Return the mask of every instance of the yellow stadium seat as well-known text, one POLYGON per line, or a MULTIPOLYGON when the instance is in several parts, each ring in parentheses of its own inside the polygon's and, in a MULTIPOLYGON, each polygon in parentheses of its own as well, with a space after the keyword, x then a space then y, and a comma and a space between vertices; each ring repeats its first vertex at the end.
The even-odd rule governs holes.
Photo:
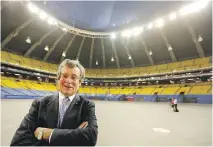
POLYGON ((31 67, 33 67, 33 64, 31 59, 26 57, 23 57, 23 59, 22 66, 31 67))
POLYGON ((187 70, 190 69, 188 70, 193 69, 199 69, 199 66, 197 65, 193 65, 195 66, 191 66, 185 67, 185 70, 187 70))
POLYGON ((96 93, 96 88, 92 87, 90 89, 90 93, 92 94, 96 94, 97 92, 96 93))
POLYGON ((21 85, 17 84, 17 82, 13 79, 8 79, 10 78, 6 79, 2 79, 2 81, 0 82, 4 83, 2 84, 6 86, 4 87, 15 88, 23 88, 19 86, 21 85))
POLYGON ((152 92, 151 94, 157 93, 160 94, 163 90, 165 88, 155 88, 152 92))
POLYGON ((19 58, 21 57, 15 54, 9 53, 10 59, 11 57, 10 63, 17 65, 21 65, 21 62, 22 58, 19 58))
MULTIPOLYGON (((187 60, 179 62, 164 64, 151 66, 143 67, 128 68, 114 69, 86 69, 86 76, 89 77, 100 77, 98 78, 105 77, 113 77, 134 76, 150 74, 155 74, 168 72, 179 71, 194 69, 196 69, 202 67, 212 67, 212 63, 210 63, 210 58, 212 57, 207 57, 203 58, 200 58, 191 60, 187 60)), ((51 72, 56 73, 58 69, 58 65, 56 64, 49 63, 42 61, 29 58, 18 55, 4 51, 1 51, 1 61, 9 62, 20 66, 34 67, 39 69, 44 70, 51 72)))
POLYGON ((110 94, 119 94, 120 93, 121 89, 111 88, 110 89, 110 94))
POLYGON ((211 85, 209 90, 208 93, 211 94, 212 94, 212 85, 211 85))
POLYGON ((139 67, 139 75, 144 75, 146 72, 146 67, 139 67))
POLYGON ((49 71, 56 73, 58 68, 58 65, 50 63, 48 63, 50 68, 49 67, 49 71))
POLYGON ((210 85, 208 86, 193 86, 189 92, 189 94, 207 94, 211 87, 210 85))
POLYGON ((163 73, 172 72, 174 70, 170 69, 166 69, 164 70, 160 70, 159 73, 163 73))
POLYGON ((29 89, 28 85, 22 80, 16 84, 20 85, 21 88, 25 89, 29 89))
POLYGON ((192 66, 194 62, 194 60, 188 60, 180 62, 180 67, 185 67, 192 66))
POLYGON ((161 93, 162 94, 176 94, 177 90, 181 87, 168 87, 164 89, 161 93))
POLYGON ((156 66, 148 66, 146 70, 146 73, 154 73, 156 70, 156 66))
POLYGON ((210 57, 204 57, 206 58, 201 58, 195 59, 194 64, 197 65, 201 65, 208 64, 210 59, 210 57))
POLYGON ((141 88, 138 88, 134 89, 131 93, 131 94, 135 93, 136 95, 139 94, 142 89, 141 88))
POLYGON ((11 60, 9 55, 8 52, 2 51, 1 52, 1 61, 9 62, 11 60))
POLYGON ((207 86, 212 85, 212 82, 198 82, 200 83, 195 83, 195 85, 200 86, 207 86))
POLYGON ((41 65, 42 69, 49 71, 50 69, 49 64, 45 62, 41 62, 41 65))
POLYGON ((175 71, 182 71, 186 69, 183 67, 179 67, 179 68, 172 70, 175 71))
POLYGON ((177 94, 181 94, 179 93, 184 92, 184 94, 188 94, 188 93, 190 89, 190 87, 182 87, 175 93, 177 94))
POLYGON ((163 71, 167 69, 168 65, 169 64, 160 64, 162 65, 157 65, 157 71, 163 71))
POLYGON ((129 74, 130 70, 129 68, 121 68, 120 73, 123 74, 129 74))
POLYGON ((173 63, 168 63, 168 69, 173 70, 179 68, 180 62, 177 62, 173 63))
POLYGON ((138 93, 141 94, 151 94, 154 90, 156 88, 144 88, 138 93))
POLYGON ((41 61, 33 59, 31 59, 31 61, 34 66, 33 67, 35 68, 42 69, 42 66, 41 61))
POLYGON ((125 88, 121 90, 120 94, 129 94, 129 88, 125 88))
POLYGON ((97 94, 106 94, 108 92, 108 88, 100 87, 102 88, 97 88, 97 94))
POLYGON ((210 63, 205 64, 199 65, 202 67, 212 67, 212 64, 210 63))
POLYGON ((90 88, 86 87, 81 87, 79 91, 79 93, 90 94, 90 88))

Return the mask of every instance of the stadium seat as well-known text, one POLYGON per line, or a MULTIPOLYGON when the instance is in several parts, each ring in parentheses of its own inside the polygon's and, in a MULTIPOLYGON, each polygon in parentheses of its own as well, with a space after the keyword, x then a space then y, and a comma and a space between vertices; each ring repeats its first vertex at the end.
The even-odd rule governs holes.
POLYGON ((161 94, 161 92, 162 92, 164 88, 155 88, 152 92, 151 94, 155 94, 156 93, 161 94))
POLYGON ((164 89, 161 93, 162 94, 176 94, 177 90, 181 87, 168 87, 164 89))
POLYGON ((123 90, 119 93, 122 94, 126 94, 126 95, 130 94, 129 88, 126 88, 122 89, 123 90))
MULTIPOLYGON (((91 77, 116 77, 131 76, 135 76, 149 74, 161 73, 186 70, 193 69, 195 69, 203 67, 211 67, 212 65, 211 61, 210 60, 211 57, 203 57, 205 58, 200 58, 182 61, 180 62, 171 63, 158 65, 143 67, 130 68, 112 69, 86 69, 86 76, 91 77)), ((43 61, 38 60, 25 57, 11 53, 5 51, 1 51, 1 60, 7 62, 18 65, 18 66, 33 67, 38 68, 36 69, 44 70, 55 73, 57 72, 58 66, 57 64, 49 63, 47 63, 43 61)))
POLYGON ((146 73, 151 74, 151 73, 155 73, 156 71, 156 66, 148 66, 146 70, 146 73))
POLYGON ((19 57, 21 56, 14 54, 10 53, 9 55, 11 60, 10 59, 10 63, 17 65, 21 65, 21 63, 22 61, 23 63, 22 58, 19 57))
POLYGON ((195 60, 188 60, 180 62, 180 67, 188 67, 193 65, 194 61, 195 60))
POLYGON ((181 94, 179 93, 184 92, 184 94, 188 94, 188 93, 190 89, 190 87, 182 87, 175 93, 177 94, 181 94))
POLYGON ((153 93, 151 92, 153 92, 155 88, 154 88, 148 87, 150 88, 144 88, 138 93, 141 94, 148 94, 146 95, 151 94, 153 93))
POLYGON ((200 65, 209 64, 210 58, 211 57, 206 57, 204 58, 199 58, 195 59, 194 64, 196 65, 200 65))
POLYGON ((177 63, 168 63, 168 68, 170 72, 178 68, 179 68, 179 66, 180 62, 175 62, 177 63))
POLYGON ((157 71, 163 71, 167 69, 168 65, 169 64, 160 64, 162 65, 157 65, 157 71))
POLYGON ((206 86, 193 86, 189 92, 189 94, 207 94, 209 91, 211 87, 210 85, 206 86))
POLYGON ((22 67, 23 66, 30 67, 34 67, 31 59, 26 57, 23 57, 22 67))
POLYGON ((8 52, 2 51, 1 52, 1 61, 8 62, 11 60, 8 52))

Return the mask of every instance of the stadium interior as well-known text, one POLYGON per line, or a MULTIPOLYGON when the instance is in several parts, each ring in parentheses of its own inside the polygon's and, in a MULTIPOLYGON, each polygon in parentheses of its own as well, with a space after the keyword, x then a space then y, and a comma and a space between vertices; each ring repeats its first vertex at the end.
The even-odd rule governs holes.
MULTIPOLYGON (((59 64, 65 59, 79 60, 86 70, 86 76, 78 93, 88 99, 95 100, 111 101, 146 102, 154 103, 159 102, 167 102, 172 98, 177 98, 178 103, 203 104, 212 104, 212 1, 184 2, 174 2, 167 11, 159 13, 162 17, 154 21, 156 14, 150 14, 149 18, 136 18, 128 23, 118 24, 113 23, 106 29, 85 28, 84 25, 76 20, 75 26, 71 25, 74 22, 65 21, 65 17, 60 19, 58 14, 51 9, 45 6, 52 2, 38 1, 33 2, 27 1, 1 1, 1 90, 1 99, 33 99, 57 93, 57 80, 56 76, 59 64), (188 5, 179 11, 179 6, 188 5)), ((116 14, 114 18, 122 17, 116 14)), ((117 5, 122 5, 122 3, 117 3, 117 5)), ((138 9, 142 6, 138 4, 138 9)))

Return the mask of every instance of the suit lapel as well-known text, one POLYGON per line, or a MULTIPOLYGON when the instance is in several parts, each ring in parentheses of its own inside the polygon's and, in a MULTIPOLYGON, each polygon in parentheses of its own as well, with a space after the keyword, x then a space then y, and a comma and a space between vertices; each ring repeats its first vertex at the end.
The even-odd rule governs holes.
POLYGON ((76 94, 76 95, 67 109, 65 113, 63 119, 61 127, 62 125, 63 127, 64 122, 67 120, 69 116, 73 116, 71 115, 75 113, 72 113, 74 105, 78 104, 78 103, 80 100, 79 96, 76 94))
POLYGON ((53 96, 52 97, 50 101, 47 105, 47 117, 48 127, 51 128, 56 128, 57 126, 58 121, 58 117, 59 101, 59 96, 58 94, 53 96))

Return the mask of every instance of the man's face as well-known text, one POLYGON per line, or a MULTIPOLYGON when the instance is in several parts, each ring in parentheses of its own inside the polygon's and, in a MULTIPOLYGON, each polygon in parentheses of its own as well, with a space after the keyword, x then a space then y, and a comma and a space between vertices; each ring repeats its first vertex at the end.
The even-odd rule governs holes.
POLYGON ((61 92, 64 96, 70 96, 76 93, 77 93, 78 90, 81 85, 80 74, 80 69, 77 67, 69 68, 71 67, 65 66, 62 69, 60 78, 59 79, 59 88, 61 92))

